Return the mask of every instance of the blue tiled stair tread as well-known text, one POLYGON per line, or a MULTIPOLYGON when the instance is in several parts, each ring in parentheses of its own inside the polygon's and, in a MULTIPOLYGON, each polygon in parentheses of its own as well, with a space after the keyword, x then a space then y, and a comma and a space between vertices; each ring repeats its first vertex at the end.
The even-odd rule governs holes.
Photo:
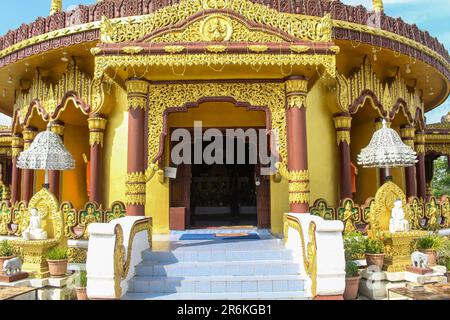
POLYGON ((219 236, 216 234, 212 233, 210 234, 183 234, 180 238, 180 240, 184 241, 191 240, 260 240, 259 234, 255 233, 250 233, 246 235, 226 236, 219 236))

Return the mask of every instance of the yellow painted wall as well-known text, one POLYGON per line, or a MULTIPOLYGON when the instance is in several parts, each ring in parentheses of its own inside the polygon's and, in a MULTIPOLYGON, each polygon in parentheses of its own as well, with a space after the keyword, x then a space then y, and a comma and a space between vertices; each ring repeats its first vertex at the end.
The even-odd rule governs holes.
MULTIPOLYGON (((374 127, 374 122, 375 118, 371 118, 367 120, 359 122, 355 121, 352 122, 351 137, 351 144, 350 148, 351 152, 351 160, 358 169, 358 175, 356 181, 356 189, 357 191, 354 198, 355 202, 362 205, 368 197, 374 197, 379 185, 378 169, 372 168, 364 168, 357 164, 357 156, 360 152, 362 148, 366 147, 369 143, 375 130, 374 127)), ((367 106, 363 108, 371 108, 367 106)), ((363 112, 367 110, 359 110, 363 112)))
POLYGON ((310 173, 310 177, 311 205, 316 199, 323 198, 331 205, 337 204, 339 200, 339 158, 338 147, 336 141, 336 135, 334 127, 333 116, 328 105, 325 97, 323 84, 319 80, 310 91, 307 97, 307 132, 308 154, 308 165, 310 173))
POLYGON ((75 170, 67 170, 62 172, 61 187, 61 199, 65 201, 70 201, 76 208, 81 209, 88 200, 86 184, 86 165, 83 160, 82 155, 84 153, 88 155, 90 150, 89 141, 89 134, 87 125, 83 126, 74 125, 66 123, 64 133, 64 143, 67 149, 72 155, 75 161, 75 170))
POLYGON ((271 179, 270 184, 270 195, 271 215, 270 219, 271 223, 271 232, 276 235, 283 235, 283 215, 289 212, 289 201, 288 182, 286 179, 282 179, 278 184, 271 179))
POLYGON ((104 189, 105 204, 109 206, 115 201, 121 201, 125 202, 125 187, 127 171, 127 149, 128 127, 127 99, 125 90, 116 90, 116 98, 115 107, 111 108, 111 112, 108 116, 108 121, 104 138, 104 157, 103 161, 104 189))

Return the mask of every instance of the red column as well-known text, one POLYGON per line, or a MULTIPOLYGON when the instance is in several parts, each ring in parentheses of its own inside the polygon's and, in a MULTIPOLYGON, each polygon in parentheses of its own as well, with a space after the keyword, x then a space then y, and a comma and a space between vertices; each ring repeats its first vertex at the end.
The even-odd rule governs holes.
MULTIPOLYGON (((50 172, 49 170, 49 191, 54 194, 57 199, 60 200, 60 183, 61 175, 60 171, 55 170, 51 170, 50 172)), ((51 129, 51 131, 59 135, 63 141, 64 129, 64 122, 60 121, 53 121, 51 129)))
POLYGON ((416 171, 417 189, 417 193, 418 197, 423 199, 425 201, 427 197, 426 190, 426 177, 425 154, 425 133, 422 131, 417 131, 415 138, 415 148, 418 155, 418 161, 416 164, 416 171))
POLYGON ((89 188, 89 202, 95 202, 99 204, 103 204, 103 196, 102 173, 102 165, 104 132, 106 128, 107 119, 103 115, 99 114, 91 114, 88 120, 89 130, 90 157, 89 188))
POLYGON ((131 79, 126 82, 128 97, 128 170, 126 186, 126 193, 127 215, 134 216, 145 216, 146 189, 145 172, 145 153, 144 149, 145 135, 145 113, 147 108, 148 92, 148 82, 141 80, 131 79))
POLYGON ((310 196, 307 145, 306 110, 306 98, 308 82, 306 78, 298 76, 296 77, 290 77, 286 79, 287 113, 287 136, 288 158, 289 184, 289 193, 290 211, 293 213, 308 213, 310 196))
POLYGON ((21 136, 17 135, 12 137, 12 164, 11 199, 11 204, 13 205, 20 200, 21 175, 21 170, 17 166, 17 158, 22 150, 23 146, 23 140, 21 136))
MULTIPOLYGON (((406 194, 407 198, 417 196, 416 177, 415 170, 415 166, 405 167, 406 194)), ((401 126, 401 137, 404 143, 410 146, 414 151, 414 145, 415 131, 414 127, 409 125, 401 126)))
POLYGON ((337 143, 339 147, 340 155, 340 200, 343 200, 347 198, 353 198, 352 188, 351 173, 350 139, 351 121, 352 119, 349 113, 342 113, 340 114, 336 114, 334 118, 337 139, 337 143))
MULTIPOLYGON (((23 172, 23 189, 22 200, 28 202, 33 195, 34 187, 34 170, 24 169, 23 172)), ((38 132, 36 128, 30 127, 26 127, 23 132, 24 144, 24 150, 27 150, 30 146, 38 132)))

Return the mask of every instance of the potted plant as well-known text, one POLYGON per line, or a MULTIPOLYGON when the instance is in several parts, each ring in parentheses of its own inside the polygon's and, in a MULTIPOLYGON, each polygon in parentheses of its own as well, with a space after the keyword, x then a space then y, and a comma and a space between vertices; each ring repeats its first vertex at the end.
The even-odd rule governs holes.
POLYGON ((444 243, 444 238, 436 234, 432 234, 425 236, 417 240, 416 245, 417 250, 428 255, 428 263, 431 267, 432 266, 436 265, 437 259, 437 251, 441 249, 444 243))
POLYGON ((378 267, 380 271, 381 271, 383 267, 385 254, 384 253, 384 246, 382 241, 377 239, 367 239, 366 244, 365 252, 365 256, 367 264, 368 267, 373 265, 378 267))
POLYGON ((447 278, 447 280, 450 284, 450 239, 448 238, 443 238, 443 242, 441 246, 437 251, 438 255, 438 259, 439 265, 441 265, 446 267, 446 272, 445 274, 447 278))
POLYGON ((47 254, 47 260, 49 268, 50 276, 53 277, 63 277, 66 275, 68 263, 68 254, 67 249, 58 247, 53 247, 55 248, 50 249, 47 254))
POLYGON ((87 275, 86 271, 80 271, 78 275, 78 286, 75 288, 78 301, 79 300, 89 300, 87 294, 87 275))
POLYGON ((6 261, 11 259, 15 257, 13 252, 13 248, 9 242, 8 240, 4 240, 0 242, 0 273, 3 269, 3 263, 6 261))
POLYGON ((361 233, 357 232, 352 232, 344 235, 344 244, 346 267, 346 285, 345 290, 343 296, 345 300, 352 300, 357 298, 358 294, 359 285, 361 277, 359 273, 358 267, 354 260, 360 259, 364 255, 365 251, 365 240, 361 233))

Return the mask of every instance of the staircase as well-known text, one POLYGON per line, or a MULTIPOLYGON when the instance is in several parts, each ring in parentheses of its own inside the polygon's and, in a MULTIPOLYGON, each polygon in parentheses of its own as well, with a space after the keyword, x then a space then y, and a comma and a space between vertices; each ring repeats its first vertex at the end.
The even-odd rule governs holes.
POLYGON ((268 234, 260 234, 261 240, 236 240, 170 241, 154 242, 152 250, 147 250, 142 253, 143 261, 136 267, 135 276, 129 281, 129 289, 123 300, 157 300, 161 299, 178 300, 249 299, 290 299, 303 300, 308 298, 304 290, 305 280, 299 275, 300 265, 294 261, 292 251, 285 248, 282 240, 274 238, 268 234))

